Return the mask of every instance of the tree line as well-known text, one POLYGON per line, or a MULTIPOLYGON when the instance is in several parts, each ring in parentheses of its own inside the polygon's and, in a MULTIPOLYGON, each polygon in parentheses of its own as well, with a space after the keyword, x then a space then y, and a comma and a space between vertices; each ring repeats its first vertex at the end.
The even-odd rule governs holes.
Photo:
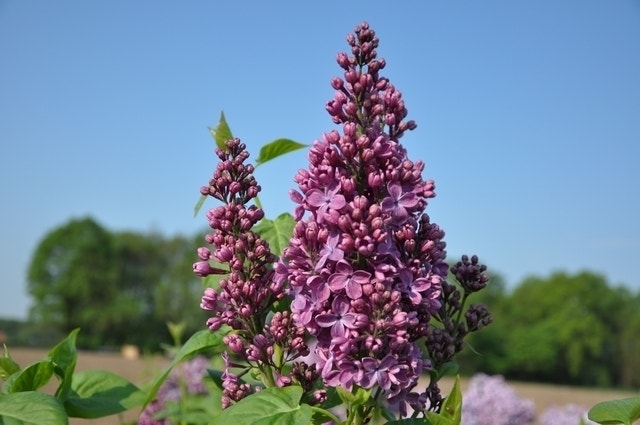
POLYGON ((473 303, 487 303, 494 319, 492 324, 468 338, 472 349, 462 353, 460 363, 463 372, 470 373, 480 371, 490 374, 503 374, 507 379, 573 385, 634 388, 640 388, 640 292, 635 293, 624 287, 612 287, 602 275, 585 271, 575 274, 557 272, 547 277, 528 277, 508 292, 500 276, 492 276, 487 291, 480 291, 473 303))
POLYGON ((28 318, 47 336, 65 335, 77 327, 81 328, 81 335, 77 342, 80 347, 90 349, 119 347, 124 344, 134 344, 148 351, 158 351, 161 343, 170 343, 172 339, 167 329, 167 322, 185 323, 187 333, 202 329, 207 316, 198 308, 202 291, 202 280, 193 274, 192 269, 197 247, 202 244, 202 235, 191 238, 181 236, 167 237, 153 233, 147 234, 135 232, 111 232, 91 218, 72 220, 48 233, 36 248, 28 269, 28 292, 34 300, 28 318))
MULTIPOLYGON (((203 244, 204 231, 193 237, 176 236, 172 237, 151 233, 109 231, 91 218, 73 219, 48 233, 35 249, 28 271, 28 290, 33 299, 27 328, 35 343, 48 343, 78 327, 82 328, 78 346, 91 349, 134 344, 146 351, 158 351, 162 344, 172 341, 167 329, 167 322, 185 323, 187 335, 204 327, 206 315, 199 307, 204 282, 191 271, 197 248, 203 244)), ((493 323, 470 338, 470 348, 459 356, 460 372, 469 375, 478 372, 501 374, 510 379, 577 385, 600 386, 640 387, 640 294, 623 287, 612 287, 603 276, 586 271, 573 275, 559 272, 547 277, 528 277, 509 291, 500 275, 492 275, 488 288, 470 297, 470 303, 486 303, 493 316, 493 323)))

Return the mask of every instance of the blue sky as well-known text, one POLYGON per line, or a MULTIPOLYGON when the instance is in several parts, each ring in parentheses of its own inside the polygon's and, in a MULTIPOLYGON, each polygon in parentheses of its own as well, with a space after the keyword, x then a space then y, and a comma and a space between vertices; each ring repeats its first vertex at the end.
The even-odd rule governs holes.
MULTIPOLYGON (((640 2, 595 0, 516 2, 509 0, 396 3, 372 1, 189 2, 95 1, 28 2, 0 1, 0 242, 0 317, 26 317, 29 302, 24 276, 34 249, 47 232, 75 217, 91 216, 111 230, 162 231, 165 235, 192 234, 205 226, 204 216, 193 218, 193 206, 216 164, 207 127, 215 125, 223 109, 233 131, 256 154, 263 143, 282 136, 309 143, 334 127, 323 107, 333 94, 329 79, 340 74, 334 55, 346 49, 345 35, 366 19, 381 39, 379 55, 388 61, 384 73, 403 93, 410 115, 419 125, 402 139, 411 158, 426 161, 424 177, 436 180, 437 197, 430 202, 429 215, 446 230, 450 256, 473 252, 514 286, 527 275, 546 275, 557 270, 602 272, 610 282, 640 290, 640 275, 635 264, 640 255, 640 2)), ((306 152, 300 152, 257 168, 266 214, 272 217, 292 209, 287 193, 296 170, 306 165, 306 152)))

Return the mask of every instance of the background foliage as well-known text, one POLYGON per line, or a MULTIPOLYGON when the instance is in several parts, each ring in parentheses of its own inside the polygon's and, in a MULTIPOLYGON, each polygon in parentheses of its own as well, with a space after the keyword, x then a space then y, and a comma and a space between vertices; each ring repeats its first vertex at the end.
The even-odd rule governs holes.
MULTIPOLYGON (((112 232, 104 228, 90 217, 71 221, 48 233, 37 247, 28 270, 28 289, 34 301, 28 320, 42 329, 48 329, 50 334, 65 334, 77 327, 83 328, 84 338, 79 342, 82 348, 118 347, 124 344, 136 344, 146 350, 160 350, 160 342, 171 342, 166 323, 184 321, 189 334, 202 328, 205 318, 198 308, 203 283, 191 272, 194 254, 200 240, 179 236, 168 238, 156 233, 112 232)), ((42 343, 36 336, 34 344, 42 343)))

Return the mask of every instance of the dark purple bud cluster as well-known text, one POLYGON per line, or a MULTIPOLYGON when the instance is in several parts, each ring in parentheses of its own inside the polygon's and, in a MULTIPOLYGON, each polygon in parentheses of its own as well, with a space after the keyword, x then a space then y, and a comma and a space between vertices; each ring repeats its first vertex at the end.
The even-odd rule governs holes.
POLYGON ((468 332, 474 332, 492 323, 492 317, 486 305, 484 304, 477 305, 471 304, 465 314, 466 323, 468 332))
MULTIPOLYGON (((467 298, 473 293, 485 288, 489 280, 485 265, 480 264, 477 256, 472 256, 470 262, 468 256, 463 255, 460 261, 450 269, 460 286, 444 281, 442 285, 442 307, 433 317, 436 321, 440 322, 440 326, 431 327, 428 331, 425 345, 433 366, 437 370, 454 359, 455 355, 465 348, 465 339, 469 333, 477 331, 492 322, 492 318, 485 304, 476 305, 472 304, 466 307, 467 298)), ((442 400, 438 393, 429 394, 430 408, 438 409, 442 400)))
POLYGON ((479 263, 478 257, 474 254, 469 260, 469 256, 463 255, 460 261, 451 267, 451 271, 464 290, 469 293, 476 292, 486 287, 489 277, 485 272, 488 268, 484 265, 479 263))

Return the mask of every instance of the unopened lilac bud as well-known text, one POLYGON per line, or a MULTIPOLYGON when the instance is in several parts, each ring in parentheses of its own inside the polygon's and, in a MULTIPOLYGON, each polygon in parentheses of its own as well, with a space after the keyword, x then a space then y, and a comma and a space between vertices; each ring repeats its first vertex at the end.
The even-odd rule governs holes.
POLYGON ((338 53, 336 58, 338 65, 342 68, 346 70, 349 68, 350 64, 349 59, 347 54, 343 52, 339 53, 338 53))
POLYGON ((312 395, 313 401, 317 404, 321 404, 325 402, 328 398, 326 390, 315 390, 312 395))
POLYGON ((244 351, 244 343, 240 337, 238 335, 234 334, 229 334, 229 335, 224 336, 223 341, 234 353, 239 354, 244 351))
POLYGON ((350 33, 346 36, 347 43, 350 45, 355 45, 356 41, 356 39, 354 35, 350 33))
POLYGON ((209 260, 211 256, 211 252, 208 248, 204 247, 200 247, 197 251, 198 256, 201 260, 205 261, 209 260))
POLYGON ((352 178, 343 178, 341 184, 342 190, 347 193, 351 193, 356 191, 357 187, 357 185, 356 181, 352 178))
POLYGON ((292 381, 290 377, 282 375, 276 371, 276 385, 279 387, 285 387, 291 385, 292 381))
POLYGON ((357 134, 357 125, 352 122, 348 122, 344 124, 343 129, 345 136, 351 137, 355 137, 357 134))
POLYGON ((301 193, 293 189, 289 191, 289 196, 291 200, 297 204, 302 204, 302 203, 304 200, 304 198, 301 193))
POLYGON ((223 323, 220 318, 214 316, 209 318, 206 323, 207 326, 210 330, 215 332, 215 331, 219 330, 223 323))
POLYGON ((344 85, 344 81, 340 78, 336 77, 333 77, 331 80, 331 85, 334 89, 339 90, 341 90, 342 89, 344 85))
POLYGON ((251 198, 255 198, 259 193, 261 189, 262 188, 258 185, 254 186, 250 186, 248 189, 247 187, 247 196, 251 198))
POLYGON ((211 311, 215 310, 218 297, 217 292, 212 288, 206 288, 202 297, 200 305, 202 309, 211 311))
POLYGON ((242 185, 238 182, 234 182, 236 181, 229 183, 229 192, 233 195, 237 194, 241 189, 242 191, 242 185))
POLYGON ((344 232, 346 232, 350 230, 351 226, 351 220, 349 216, 345 215, 341 215, 338 219, 338 228, 344 232))
POLYGON ((358 105, 355 103, 351 102, 344 105, 343 110, 346 115, 350 117, 356 117, 357 115, 358 109, 358 105))
POLYGON ((216 250, 213 255, 215 259, 222 263, 224 263, 230 261, 233 256, 233 252, 226 246, 223 246, 216 250))
POLYGON ((212 267, 207 261, 200 261, 193 264, 193 270, 195 274, 199 276, 204 277, 214 274, 223 274, 227 272, 221 269, 212 267))

